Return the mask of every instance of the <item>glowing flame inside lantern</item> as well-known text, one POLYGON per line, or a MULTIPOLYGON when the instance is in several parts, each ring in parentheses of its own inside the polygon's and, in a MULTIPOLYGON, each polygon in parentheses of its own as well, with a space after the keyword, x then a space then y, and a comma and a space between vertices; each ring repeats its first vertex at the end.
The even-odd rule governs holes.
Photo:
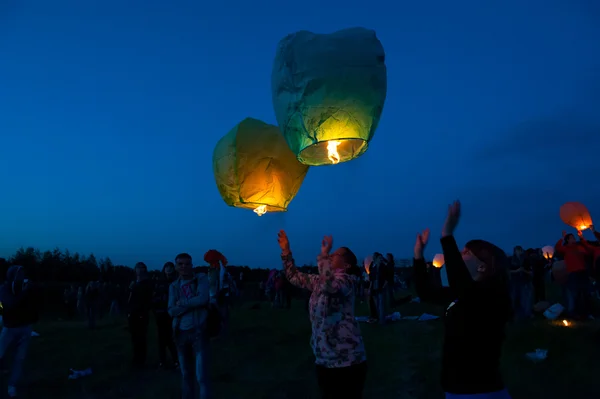
POLYGON ((579 231, 582 231, 589 228, 589 226, 584 225, 580 225, 578 228, 579 231))
POLYGON ((261 216, 267 213, 267 205, 261 205, 254 209, 254 212, 259 216, 261 216))
POLYGON ((566 320, 562 320, 563 325, 565 326, 569 326, 569 322, 566 320))
POLYGON ((340 156, 338 152, 337 148, 341 143, 340 141, 330 140, 332 141, 328 141, 327 147, 328 153, 328 157, 332 164, 338 164, 340 161, 340 156))

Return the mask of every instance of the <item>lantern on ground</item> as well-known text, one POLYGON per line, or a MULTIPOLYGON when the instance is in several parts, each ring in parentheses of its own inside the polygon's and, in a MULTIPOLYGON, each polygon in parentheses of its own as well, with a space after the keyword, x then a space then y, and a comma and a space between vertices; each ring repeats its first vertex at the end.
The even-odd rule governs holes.
POLYGON ((445 263, 444 256, 443 254, 436 254, 433 259, 432 263, 434 267, 439 268, 441 268, 444 264, 445 263))
POLYGON ((289 146, 301 163, 313 166, 332 164, 349 161, 358 157, 366 151, 378 125, 385 101, 387 88, 387 76, 384 50, 374 31, 362 28, 351 28, 328 34, 319 34, 303 31, 288 35, 279 43, 272 71, 272 98, 278 124, 289 146))
POLYGON ((552 246, 545 246, 542 248, 542 252, 545 259, 549 260, 553 258, 554 252, 554 247, 552 246))
POLYGON ((578 202, 568 202, 561 206, 560 211, 560 217, 564 223, 576 229, 581 231, 586 229, 592 226, 593 224, 591 216, 586 206, 578 202))
POLYGON ((568 275, 568 273, 565 262, 563 261, 556 261, 552 266, 551 272, 553 276, 554 281, 561 285, 562 285, 566 284, 568 275))
POLYGON ((277 127, 252 118, 247 118, 238 124, 217 143, 213 153, 213 169, 216 183, 223 200, 230 206, 247 209, 251 209, 260 216, 267 212, 286 212, 288 206, 299 190, 309 167, 301 164, 289 148, 285 140, 277 127))

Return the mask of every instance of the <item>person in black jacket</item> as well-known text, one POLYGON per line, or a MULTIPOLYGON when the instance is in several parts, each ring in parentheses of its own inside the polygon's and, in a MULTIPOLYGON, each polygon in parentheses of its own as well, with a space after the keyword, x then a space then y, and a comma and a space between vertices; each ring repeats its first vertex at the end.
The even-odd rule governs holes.
POLYGON ((431 301, 441 303, 447 306, 444 318, 445 327, 443 348, 441 381, 447 399, 469 398, 476 394, 479 399, 510 399, 499 370, 500 358, 505 337, 505 325, 513 317, 508 285, 508 269, 509 261, 504 251, 489 242, 481 240, 473 240, 468 242, 461 253, 452 234, 459 222, 461 207, 458 201, 449 207, 447 218, 443 228, 441 242, 446 265, 449 285, 448 289, 433 288, 428 277, 423 253, 429 237, 429 229, 417 235, 414 251, 414 276, 417 292, 422 301, 431 301))
POLYGON ((166 262, 162 270, 163 273, 162 278, 157 281, 154 287, 153 303, 154 313, 157 329, 159 350, 160 368, 164 367, 166 363, 166 356, 167 348, 170 352, 175 368, 179 366, 177 350, 174 343, 172 325, 172 319, 168 313, 168 308, 169 286, 176 279, 174 262, 166 262))
POLYGON ((8 381, 8 395, 11 399, 17 396, 16 385, 20 379, 33 329, 33 324, 38 321, 39 298, 36 297, 34 287, 25 278, 24 268, 20 266, 12 266, 8 269, 6 282, 0 288, 0 298, 3 308, 3 319, 4 327, 0 335, 0 359, 4 360, 5 355, 13 349, 15 354, 8 381))
POLYGON ((149 320, 149 312, 152 306, 153 286, 152 280, 148 278, 147 266, 142 262, 138 262, 135 267, 137 279, 130 286, 128 321, 131 335, 133 351, 133 368, 141 368, 146 364, 147 350, 147 336, 149 320))

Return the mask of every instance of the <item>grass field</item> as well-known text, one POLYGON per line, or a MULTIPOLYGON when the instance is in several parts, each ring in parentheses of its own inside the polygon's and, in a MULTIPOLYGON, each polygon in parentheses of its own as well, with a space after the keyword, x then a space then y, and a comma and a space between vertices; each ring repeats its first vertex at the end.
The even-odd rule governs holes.
MULTIPOLYGON (((55 398, 76 399, 99 398, 179 398, 179 374, 175 371, 150 370, 139 372, 130 371, 130 342, 124 319, 104 321, 97 330, 88 331, 83 322, 43 321, 34 328, 41 336, 33 338, 25 371, 22 395, 27 398, 55 398), (83 369, 93 367, 93 375, 77 380, 67 380, 69 368, 83 369)), ((249 398, 295 399, 318 398, 314 375, 313 356, 309 346, 310 325, 302 302, 294 302, 291 310, 273 309, 265 303, 258 309, 250 309, 255 302, 249 302, 233 309, 229 333, 212 344, 212 374, 216 397, 226 399, 249 398)), ((600 384, 597 379, 600 354, 600 341, 596 334, 600 324, 593 322, 566 327, 540 319, 510 327, 503 360, 504 376, 513 398, 575 399, 600 397, 600 384), (537 348, 549 349, 548 359, 535 364, 524 357, 526 353, 537 348)), ((365 394, 365 398, 442 398, 438 381, 442 326, 439 320, 426 322, 400 321, 384 326, 362 324, 368 355, 369 373, 365 394)), ((408 304, 397 309, 404 315, 418 315, 424 312, 440 314, 440 309, 421 304, 408 304)), ((155 365, 158 361, 153 329, 150 331, 149 360, 155 365)), ((367 314, 362 304, 356 314, 367 314)))

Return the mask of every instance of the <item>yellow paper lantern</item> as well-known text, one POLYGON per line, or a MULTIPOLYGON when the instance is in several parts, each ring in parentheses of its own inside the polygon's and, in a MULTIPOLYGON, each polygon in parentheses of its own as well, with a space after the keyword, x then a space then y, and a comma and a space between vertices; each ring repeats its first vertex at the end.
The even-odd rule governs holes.
POLYGON ((586 206, 578 202, 567 202, 561 206, 560 211, 560 216, 563 222, 568 225, 576 229, 581 231, 587 229, 593 225, 592 219, 590 213, 586 207, 586 206))
POLYGON ((542 248, 542 252, 545 259, 552 259, 554 254, 554 247, 552 246, 545 246, 542 248))
POLYGON ((443 254, 436 254, 433 259, 432 263, 434 267, 439 268, 441 268, 444 264, 445 263, 444 256, 443 254))
POLYGON ((267 212, 283 212, 287 211, 288 206, 299 190, 309 168, 298 161, 277 127, 252 118, 247 118, 238 124, 217 143, 213 153, 213 170, 217 186, 220 193, 227 205, 239 208, 251 209, 260 216, 267 212))
POLYGON ((387 89, 387 75, 384 50, 374 31, 362 28, 351 28, 328 34, 319 34, 303 31, 288 35, 279 43, 272 71, 272 96, 275 113, 279 126, 290 147, 302 163, 313 166, 336 164, 357 158, 366 151, 378 125, 385 101, 387 89))

